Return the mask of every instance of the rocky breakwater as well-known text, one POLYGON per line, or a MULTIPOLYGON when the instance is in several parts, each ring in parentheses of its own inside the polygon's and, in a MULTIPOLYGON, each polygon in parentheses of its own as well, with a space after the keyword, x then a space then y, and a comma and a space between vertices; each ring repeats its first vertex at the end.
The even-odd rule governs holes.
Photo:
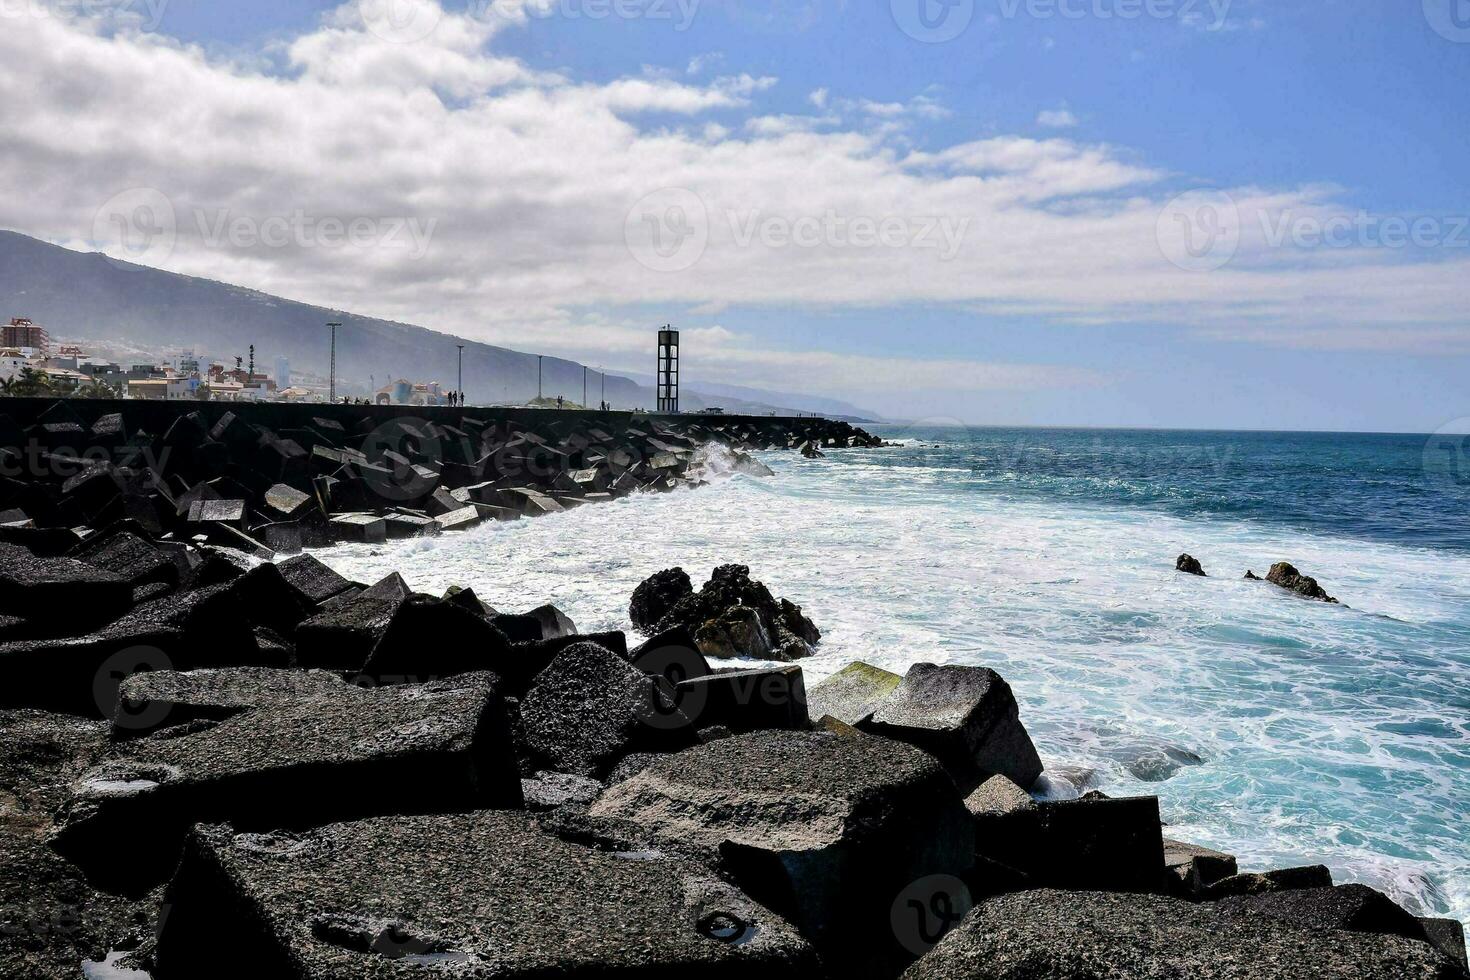
POLYGON ((878 446, 882 441, 844 422, 815 418, 763 418, 476 410, 394 415, 385 410, 344 406, 251 406, 70 402, 62 400, 21 419, 0 411, 0 541, 22 542, 53 555, 73 549, 91 532, 128 519, 154 538, 228 546, 265 558, 341 541, 374 542, 467 529, 484 521, 534 517, 644 491, 665 491, 702 482, 701 447, 720 445, 733 452, 735 467, 758 473, 770 471, 747 455, 750 450, 878 446))
POLYGON ((65 584, 69 603, 99 611, 67 629, 8 618, 0 739, 0 975, 50 980, 109 975, 160 980, 680 976, 885 980, 897 978, 1423 978, 1466 980, 1459 924, 1416 918, 1371 888, 1335 885, 1321 866, 1242 874, 1232 856, 1165 837, 1156 798, 1043 800, 1034 795, 1043 767, 1009 683, 986 667, 917 664, 902 676, 859 663, 807 688, 799 663, 729 659, 729 633, 706 629, 742 608, 791 656, 822 642, 806 615, 736 566, 720 567, 700 590, 677 569, 651 576, 629 604, 640 632, 584 633, 556 607, 457 589, 442 597, 420 594, 395 574, 377 583, 348 582, 308 555, 264 565, 209 546, 174 549, 120 529, 96 542, 111 567, 9 547, 7 564, 65 584), (136 592, 119 610, 118 581, 136 592))

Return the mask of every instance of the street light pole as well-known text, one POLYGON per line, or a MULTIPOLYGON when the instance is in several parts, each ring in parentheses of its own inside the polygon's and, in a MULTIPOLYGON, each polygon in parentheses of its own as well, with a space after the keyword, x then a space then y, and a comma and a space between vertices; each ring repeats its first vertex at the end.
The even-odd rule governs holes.
POLYGON ((458 345, 459 362, 458 367, 458 378, 457 389, 458 401, 463 405, 463 371, 462 367, 464 344, 458 345))
POLYGON ((335 404, 336 400, 336 337, 337 329, 343 325, 339 322, 329 322, 327 325, 331 331, 329 387, 329 403, 335 404))

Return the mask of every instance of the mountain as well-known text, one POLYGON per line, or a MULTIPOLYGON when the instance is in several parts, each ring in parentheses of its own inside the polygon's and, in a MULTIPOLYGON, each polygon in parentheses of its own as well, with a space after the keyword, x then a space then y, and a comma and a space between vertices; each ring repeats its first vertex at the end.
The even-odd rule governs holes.
MULTIPOLYGON (((13 232, 0 231, 0 317, 25 316, 46 327, 55 338, 78 338, 160 356, 165 348, 193 349, 201 356, 226 361, 255 344, 257 365, 268 371, 278 356, 288 358, 294 372, 327 376, 329 369, 328 321, 337 321, 337 374, 341 390, 365 394, 374 378, 379 386, 394 378, 455 383, 458 343, 464 343, 464 387, 474 401, 526 401, 537 395, 537 355, 465 340, 421 327, 322 308, 223 283, 122 263, 100 254, 73 251, 13 232)), ((713 385, 681 391, 681 407, 690 412, 717 405, 729 411, 753 414, 815 412, 859 416, 858 408, 825 399, 783 395, 755 389, 713 385)), ((584 366, 571 360, 546 356, 542 364, 544 394, 582 400, 584 366)), ((617 408, 652 408, 656 402, 652 385, 610 373, 606 380, 606 399, 617 408)), ((595 403, 602 393, 595 368, 588 375, 588 398, 595 403)))

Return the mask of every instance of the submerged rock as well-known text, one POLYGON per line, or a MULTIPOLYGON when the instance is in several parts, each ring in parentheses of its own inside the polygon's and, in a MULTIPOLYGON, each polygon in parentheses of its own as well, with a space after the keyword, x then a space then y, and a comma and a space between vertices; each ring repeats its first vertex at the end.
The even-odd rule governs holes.
POLYGON ((903 974, 903 980, 1131 980, 1138 978, 1189 978, 1193 980, 1360 980, 1392 977, 1396 980, 1462 980, 1460 969, 1427 944, 1393 936, 1299 929, 1272 918, 1236 915, 1215 906, 1155 896, 1040 890, 999 896, 983 902, 927 956, 903 974))
POLYGON ((276 980, 339 980, 436 975, 501 980, 625 976, 808 980, 820 972, 813 951, 789 923, 699 866, 654 854, 628 855, 597 850, 541 832, 530 816, 512 811, 377 819, 296 833, 249 834, 224 826, 201 827, 192 834, 166 899, 172 909, 158 942, 157 980, 272 978, 276 980))
POLYGON ((1200 562, 1192 556, 1186 553, 1180 555, 1176 561, 1176 571, 1201 577, 1205 577, 1206 574, 1200 562))
POLYGON ((1314 578, 1302 575, 1294 566, 1286 562, 1280 562, 1272 565, 1266 577, 1267 581, 1282 588, 1308 598, 1335 604, 1339 601, 1327 593, 1314 578))

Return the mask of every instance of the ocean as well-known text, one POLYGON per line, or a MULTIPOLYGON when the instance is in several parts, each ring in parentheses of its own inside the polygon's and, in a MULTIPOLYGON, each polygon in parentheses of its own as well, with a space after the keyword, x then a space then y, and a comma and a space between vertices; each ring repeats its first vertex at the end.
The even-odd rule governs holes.
POLYGON ((916 662, 990 665, 1010 682, 1048 770, 1045 791, 1060 798, 1095 788, 1114 796, 1157 794, 1170 836, 1228 850, 1251 870, 1321 862, 1340 880, 1371 883, 1421 914, 1470 919, 1470 464, 1456 436, 877 426, 898 448, 835 451, 816 461, 791 453, 761 453, 774 478, 731 474, 724 452, 709 454, 711 485, 409 543, 333 548, 318 555, 349 577, 370 581, 397 570, 417 589, 434 593, 459 583, 506 612, 553 601, 585 630, 628 628, 627 602, 636 584, 653 571, 680 564, 700 584, 719 563, 745 563, 775 594, 796 600, 825 633, 816 658, 803 662, 809 685, 859 659, 899 672, 916 662), (1242 577, 1284 559, 1317 578, 1343 605, 1309 601, 1242 577), (1181 551, 1198 557, 1210 576, 1202 579, 1173 570, 1181 551))

